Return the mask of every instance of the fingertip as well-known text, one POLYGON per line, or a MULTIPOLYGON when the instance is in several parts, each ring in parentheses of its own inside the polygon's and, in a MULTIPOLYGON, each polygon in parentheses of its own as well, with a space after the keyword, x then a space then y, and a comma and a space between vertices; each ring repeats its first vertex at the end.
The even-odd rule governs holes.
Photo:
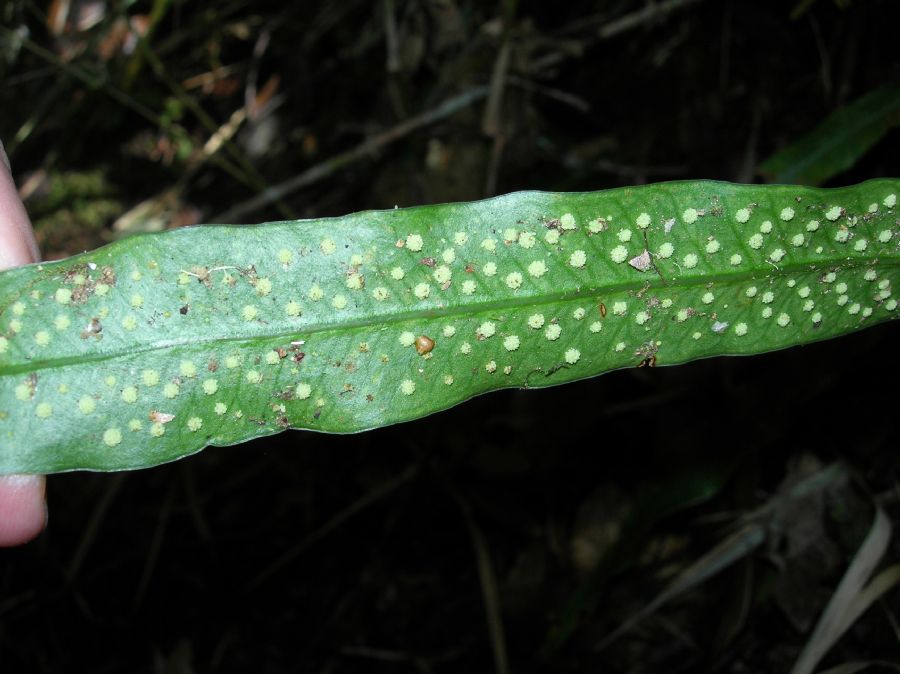
POLYGON ((39 253, 30 221, 20 198, 10 170, 8 161, 0 142, 0 193, 0 270, 38 261, 39 253))
POLYGON ((40 475, 10 475, 0 477, 0 546, 9 547, 24 544, 38 536, 46 526, 48 513, 45 498, 45 477, 40 475))
MULTIPOLYGON (((20 545, 33 539, 46 527, 47 511, 45 499, 45 477, 37 475, 0 476, 0 546, 11 546, 20 545)), ((38 251, 29 219, 19 196, 9 168, 9 162, 0 142, 0 269, 26 264, 38 260, 38 251)))

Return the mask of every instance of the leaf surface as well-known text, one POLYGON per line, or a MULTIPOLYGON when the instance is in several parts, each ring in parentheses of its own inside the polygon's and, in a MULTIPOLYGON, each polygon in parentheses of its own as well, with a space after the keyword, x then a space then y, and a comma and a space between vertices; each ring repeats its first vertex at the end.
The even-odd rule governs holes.
POLYGON ((900 181, 891 179, 831 190, 786 186, 746 186, 704 181, 677 182, 590 193, 522 192, 478 202, 357 213, 346 217, 248 226, 204 226, 133 237, 70 259, 0 273, 0 473, 133 469, 171 461, 212 445, 232 444, 292 427, 339 433, 354 432, 421 417, 499 387, 546 387, 625 367, 673 364, 713 355, 758 353, 835 336, 897 316, 893 289, 900 274, 900 227, 895 203, 900 181))

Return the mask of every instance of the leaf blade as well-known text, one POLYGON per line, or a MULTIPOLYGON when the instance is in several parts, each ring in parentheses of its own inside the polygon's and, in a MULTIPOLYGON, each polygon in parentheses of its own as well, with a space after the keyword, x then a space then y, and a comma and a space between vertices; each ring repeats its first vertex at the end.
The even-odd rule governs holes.
POLYGON ((694 181, 581 194, 518 193, 486 201, 362 213, 327 220, 275 223, 252 227, 210 226, 135 237, 68 260, 7 271, 0 280, 0 472, 48 472, 77 469, 114 470, 150 466, 194 453, 208 444, 227 445, 292 427, 332 432, 354 432, 420 417, 497 388, 549 386, 643 363, 673 364, 712 355, 757 353, 834 336, 896 316, 892 287, 898 276, 897 180, 881 180, 836 190, 694 181), (433 341, 433 348, 416 349, 420 336, 433 341))
POLYGON ((760 173, 773 182, 818 185, 850 168, 892 128, 900 122, 900 88, 884 87, 872 91, 831 114, 810 132, 768 158, 759 167, 760 173))

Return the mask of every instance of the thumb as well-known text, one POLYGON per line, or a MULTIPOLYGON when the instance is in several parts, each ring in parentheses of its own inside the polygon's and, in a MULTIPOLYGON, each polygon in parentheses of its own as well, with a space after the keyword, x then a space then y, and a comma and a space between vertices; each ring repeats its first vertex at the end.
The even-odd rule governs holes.
POLYGON ((30 221, 18 194, 11 172, 9 161, 0 141, 0 270, 38 261, 40 256, 30 221))
MULTIPOLYGON (((45 502, 45 482, 43 476, 28 475, 0 476, 0 546, 20 545, 37 536, 46 524, 47 514, 45 502)), ((29 219, 17 192, 11 173, 8 159, 0 142, 0 270, 39 260, 39 254, 29 219)))

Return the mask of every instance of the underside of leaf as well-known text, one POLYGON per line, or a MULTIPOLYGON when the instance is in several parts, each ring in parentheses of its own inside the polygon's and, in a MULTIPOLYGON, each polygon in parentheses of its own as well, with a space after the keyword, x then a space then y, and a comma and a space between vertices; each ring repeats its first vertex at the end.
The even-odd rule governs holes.
POLYGON ((625 367, 674 364, 713 355, 758 353, 837 336, 897 316, 893 287, 900 274, 900 226, 895 202, 900 180, 876 180, 852 187, 828 190, 788 186, 745 186, 705 181, 678 182, 591 193, 518 193, 478 202, 359 213, 345 217, 249 226, 205 226, 135 237, 65 260, 0 273, 0 473, 132 469, 174 460, 210 445, 228 445, 288 428, 350 433, 421 417, 496 388, 550 386, 625 367))

